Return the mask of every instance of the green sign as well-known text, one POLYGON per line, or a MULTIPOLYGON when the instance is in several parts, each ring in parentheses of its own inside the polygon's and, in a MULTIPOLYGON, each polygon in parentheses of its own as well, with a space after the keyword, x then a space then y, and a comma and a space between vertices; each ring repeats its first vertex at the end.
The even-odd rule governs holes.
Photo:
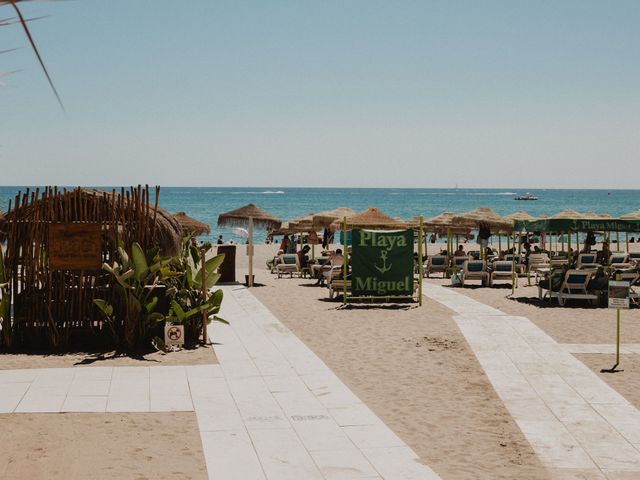
POLYGON ((352 230, 352 290, 354 296, 386 296, 413 295, 413 231, 409 230, 393 232, 384 232, 356 229, 352 230))
POLYGON ((640 232, 640 220, 600 219, 587 220, 575 219, 543 219, 539 220, 534 220, 516 221, 514 226, 516 230, 532 232, 582 232, 595 231, 618 232, 640 232))

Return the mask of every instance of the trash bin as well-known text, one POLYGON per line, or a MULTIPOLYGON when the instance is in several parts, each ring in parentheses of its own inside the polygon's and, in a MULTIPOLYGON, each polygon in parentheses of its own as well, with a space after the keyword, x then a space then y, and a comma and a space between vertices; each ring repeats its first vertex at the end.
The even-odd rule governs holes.
POLYGON ((225 257, 218 271, 221 275, 219 281, 221 283, 232 283, 236 282, 236 245, 218 245, 217 250, 218 254, 225 254, 225 257))

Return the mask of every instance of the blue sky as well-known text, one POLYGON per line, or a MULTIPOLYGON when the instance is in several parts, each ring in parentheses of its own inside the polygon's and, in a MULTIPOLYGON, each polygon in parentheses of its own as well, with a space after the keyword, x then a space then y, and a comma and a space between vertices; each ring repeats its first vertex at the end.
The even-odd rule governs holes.
MULTIPOLYGON (((383 1, 371 0, 317 1, 111 0, 76 0, 72 1, 21 3, 27 16, 51 15, 29 24, 68 112, 62 114, 19 27, 0 27, 0 48, 25 47, 18 51, 0 55, 0 71, 20 70, 0 82, 0 163, 3 184, 105 184, 158 183, 164 185, 418 187, 503 187, 636 188, 640 149, 640 1, 383 1)), ((0 6, 0 18, 11 17, 11 8, 0 6)))

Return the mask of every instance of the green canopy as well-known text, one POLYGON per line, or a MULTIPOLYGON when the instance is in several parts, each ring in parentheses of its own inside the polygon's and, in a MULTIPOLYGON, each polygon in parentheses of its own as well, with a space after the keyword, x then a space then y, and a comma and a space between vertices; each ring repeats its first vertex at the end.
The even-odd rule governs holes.
POLYGON ((594 231, 617 232, 629 232, 640 233, 640 220, 627 220, 608 218, 579 219, 561 218, 548 218, 544 219, 515 221, 515 228, 520 231, 537 232, 583 232, 594 231))

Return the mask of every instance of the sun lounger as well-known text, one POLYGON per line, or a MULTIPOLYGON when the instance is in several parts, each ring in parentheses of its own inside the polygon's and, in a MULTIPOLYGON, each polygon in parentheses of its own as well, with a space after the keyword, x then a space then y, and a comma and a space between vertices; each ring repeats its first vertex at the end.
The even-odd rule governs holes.
POLYGON ((557 298, 560 306, 564 306, 567 300, 571 299, 588 300, 598 300, 598 295, 587 292, 587 286, 593 274, 593 272, 582 270, 568 270, 565 276, 563 283, 558 292, 549 291, 549 296, 552 298, 557 298))
POLYGON ((612 253, 609 259, 609 267, 612 269, 624 269, 629 268, 633 265, 629 261, 629 255, 625 253, 612 253))
POLYGON ((302 274, 299 262, 298 254, 282 254, 277 265, 275 267, 278 278, 281 278, 283 274, 290 274, 291 279, 294 274, 302 275, 302 274))
POLYGON ((522 262, 522 258, 520 255, 516 254, 509 254, 505 255, 502 261, 514 262, 512 261, 515 260, 516 272, 519 276, 520 275, 525 273, 525 267, 523 263, 522 262))
POLYGON ((489 279, 489 275, 486 269, 486 262, 479 260, 468 260, 463 264, 462 287, 467 280, 481 280, 482 286, 486 285, 489 279))
POLYGON ((528 264, 527 271, 528 283, 530 283, 531 272, 535 273, 535 280, 538 284, 539 269, 548 268, 550 267, 550 263, 548 254, 544 253, 531 253, 528 258, 528 264))
POLYGON ((598 267, 599 265, 597 262, 597 253, 583 253, 578 255, 578 258, 576 264, 576 268, 581 270, 584 269, 593 269, 598 267))
POLYGON ((517 285, 518 278, 517 273, 517 269, 515 273, 513 267, 514 266, 513 261, 494 261, 492 265, 492 271, 489 277, 489 286, 493 286, 494 280, 508 280, 517 285))
POLYGON ((431 273, 442 272, 444 278, 448 264, 448 257, 443 255, 434 255, 428 257, 427 261, 427 265, 424 271, 424 276, 428 278, 431 273))

